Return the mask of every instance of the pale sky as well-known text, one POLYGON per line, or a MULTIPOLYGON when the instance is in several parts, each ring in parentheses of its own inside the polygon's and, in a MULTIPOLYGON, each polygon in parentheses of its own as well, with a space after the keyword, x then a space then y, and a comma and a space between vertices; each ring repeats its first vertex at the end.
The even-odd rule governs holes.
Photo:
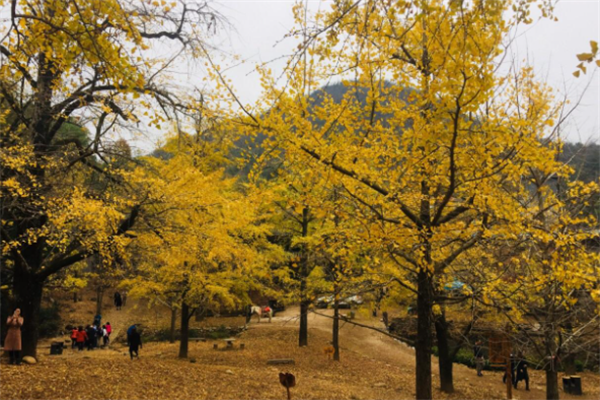
MULTIPOLYGON (((574 103, 578 99, 587 84, 591 81, 578 109, 574 113, 569 124, 563 132, 569 141, 599 141, 600 75, 590 64, 588 74, 577 79, 571 75, 578 63, 576 53, 590 52, 589 40, 600 41, 600 0, 561 0, 557 5, 555 13, 559 20, 555 22, 544 19, 522 29, 516 45, 512 50, 512 55, 518 60, 528 59, 540 76, 545 78, 550 85, 558 89, 561 94, 566 91, 574 103)), ((233 80, 233 85, 244 102, 251 103, 260 95, 260 86, 257 74, 252 72, 255 64, 273 60, 290 52, 294 47, 292 40, 288 39, 276 45, 293 26, 293 18, 291 8, 294 1, 280 0, 218 0, 216 7, 230 22, 235 29, 227 33, 217 44, 226 52, 240 55, 246 63, 228 70, 226 75, 233 80)), ((276 75, 284 67, 284 60, 272 62, 271 67, 276 75)), ((326 0, 322 2, 310 1, 311 8, 323 7, 328 8, 330 2, 326 0)))

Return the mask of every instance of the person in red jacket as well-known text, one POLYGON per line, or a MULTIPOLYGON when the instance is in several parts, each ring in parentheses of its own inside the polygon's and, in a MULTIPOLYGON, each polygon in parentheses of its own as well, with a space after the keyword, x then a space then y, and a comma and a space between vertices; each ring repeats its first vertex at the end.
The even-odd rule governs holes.
POLYGON ((110 323, 111 322, 107 322, 105 326, 106 326, 106 330, 109 337, 110 337, 112 331, 112 327, 110 323))
POLYGON ((77 327, 73 327, 70 337, 72 344, 72 349, 76 348, 78 330, 77 327))
POLYGON ((79 351, 82 351, 85 343, 88 338, 86 331, 84 331, 83 326, 80 326, 77 333, 77 337, 76 339, 79 351))

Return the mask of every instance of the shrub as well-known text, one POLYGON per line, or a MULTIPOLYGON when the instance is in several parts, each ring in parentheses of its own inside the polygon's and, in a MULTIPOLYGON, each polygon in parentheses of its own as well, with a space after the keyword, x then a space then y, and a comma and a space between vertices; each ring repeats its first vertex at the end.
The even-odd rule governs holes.
POLYGON ((60 309, 58 303, 56 302, 47 307, 41 307, 39 315, 39 330, 41 338, 46 338, 58 336, 61 332, 62 326, 62 321, 60 315, 60 309))

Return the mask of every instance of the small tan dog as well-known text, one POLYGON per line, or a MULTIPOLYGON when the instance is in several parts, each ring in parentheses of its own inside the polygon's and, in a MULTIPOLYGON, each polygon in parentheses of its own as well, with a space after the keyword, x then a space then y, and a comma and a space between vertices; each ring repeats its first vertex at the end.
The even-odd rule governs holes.
POLYGON ((332 359, 334 354, 335 350, 333 346, 327 346, 323 348, 324 355, 325 353, 328 357, 328 359, 332 359))

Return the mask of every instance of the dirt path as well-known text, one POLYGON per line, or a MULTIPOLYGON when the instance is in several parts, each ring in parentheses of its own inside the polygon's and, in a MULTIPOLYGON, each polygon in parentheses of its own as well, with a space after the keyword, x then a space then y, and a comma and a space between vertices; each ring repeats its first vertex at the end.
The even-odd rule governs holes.
MULTIPOLYGON (((414 379, 415 363, 415 356, 414 349, 403 343, 378 332, 347 323, 340 323, 340 349, 341 357, 344 357, 344 352, 353 352, 373 360, 400 367, 402 372, 409 374, 409 379, 414 379)), ((501 393, 505 391, 505 386, 502 382, 503 372, 484 371, 484 377, 477 377, 475 370, 460 364, 454 364, 453 373, 455 385, 460 382, 475 388, 495 389, 501 393)), ((519 389, 513 391, 513 399, 542 399, 546 398, 545 389, 545 375, 543 371, 530 370, 530 391, 525 391, 523 382, 519 382, 519 389)), ((297 329, 299 322, 299 307, 291 307, 273 317, 273 325, 297 329)), ((332 319, 310 312, 308 319, 309 332, 315 330, 330 333, 332 329, 332 319)), ((599 382, 597 374, 585 373, 583 378, 584 392, 590 393, 591 388, 597 388, 599 382)), ((384 324, 376 318, 366 317, 358 317, 357 321, 383 330, 384 324)), ((432 368, 433 384, 439 386, 438 357, 432 357, 432 368)), ((561 389, 561 398, 566 399, 583 397, 565 395, 561 389)), ((333 310, 317 310, 322 314, 333 315, 333 310)), ((253 319, 254 327, 269 328, 263 321, 258 326, 253 319)), ((563 376, 559 374, 559 382, 563 376)), ((323 342, 323 347, 329 344, 323 342)))

